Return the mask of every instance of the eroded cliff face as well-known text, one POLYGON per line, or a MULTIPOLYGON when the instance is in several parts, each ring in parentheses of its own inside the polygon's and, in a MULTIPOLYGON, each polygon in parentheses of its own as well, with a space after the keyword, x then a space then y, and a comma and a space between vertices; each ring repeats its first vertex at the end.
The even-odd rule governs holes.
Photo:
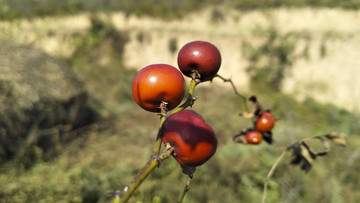
MULTIPOLYGON (((139 18, 118 13, 101 14, 100 18, 114 25, 116 29, 127 32, 129 36, 124 52, 124 62, 127 67, 138 69, 153 63, 168 63, 176 66, 177 51, 186 43, 193 40, 205 40, 210 41, 220 48, 223 58, 222 67, 219 73, 225 77, 231 77, 239 88, 248 91, 249 77, 246 71, 250 62, 244 50, 244 44, 250 44, 255 48, 265 41, 263 33, 275 29, 279 37, 290 35, 294 47, 291 67, 286 69, 282 84, 281 91, 291 94, 300 100, 307 97, 311 97, 321 102, 334 104, 352 111, 360 111, 359 101, 360 97, 360 49, 360 12, 329 9, 277 9, 273 10, 241 12, 225 8, 217 8, 218 15, 214 15, 214 9, 209 9, 189 15, 182 20, 167 21, 159 19, 139 18)), ((75 49, 75 39, 83 35, 91 26, 89 14, 82 15, 20 21, 11 23, 5 22, 0 22, 0 39, 5 40, 11 39, 20 43, 31 44, 56 57, 65 58, 71 57, 75 49)), ((214 80, 214 84, 223 85, 221 81, 214 80)))

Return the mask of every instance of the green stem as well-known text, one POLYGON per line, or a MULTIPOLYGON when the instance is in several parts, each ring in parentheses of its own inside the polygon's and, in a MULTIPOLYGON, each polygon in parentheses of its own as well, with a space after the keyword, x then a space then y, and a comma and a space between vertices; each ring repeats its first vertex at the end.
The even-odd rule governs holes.
POLYGON ((159 129, 157 135, 156 141, 154 145, 153 151, 153 155, 158 155, 160 152, 162 142, 161 133, 161 129, 162 125, 165 120, 165 116, 162 112, 160 120, 159 129))
MULTIPOLYGON (((196 80, 192 79, 194 80, 191 80, 189 92, 187 97, 186 101, 171 113, 172 114, 173 114, 180 111, 185 109, 190 106, 192 106, 194 102, 193 95, 195 87, 197 84, 196 80)), ((165 121, 166 115, 167 112, 162 108, 159 129, 156 140, 153 150, 153 155, 155 155, 159 154, 162 142, 161 135, 161 130, 160 130, 164 121, 165 121)))
POLYGON ((194 91, 195 88, 198 83, 197 84, 196 80, 192 79, 190 85, 190 87, 188 95, 186 101, 171 113, 173 114, 182 110, 186 109, 188 107, 193 105, 194 101, 193 95, 194 91))
POLYGON ((177 203, 182 203, 186 193, 188 192, 190 188, 190 184, 192 179, 192 176, 188 176, 188 178, 186 184, 182 193, 177 203))
MULTIPOLYGON (((169 157, 173 152, 174 148, 167 149, 161 154, 159 155, 162 143, 161 134, 161 128, 166 118, 167 111, 166 110, 166 104, 163 104, 161 112, 161 115, 159 127, 155 144, 154 144, 152 156, 145 166, 133 181, 129 187, 125 187, 123 192, 121 195, 119 192, 115 193, 113 201, 115 203, 120 203, 127 202, 136 189, 138 188, 143 181, 160 163, 162 161, 169 157)), ((194 101, 193 95, 195 87, 198 84, 195 79, 191 80, 188 96, 185 102, 172 112, 172 114, 178 112, 187 108, 188 107, 193 105, 194 101)))
POLYGON ((163 161, 169 157, 170 157, 173 152, 174 148, 170 148, 168 149, 167 149, 162 153, 158 156, 152 156, 145 166, 129 186, 125 187, 122 195, 116 195, 113 202, 116 203, 123 203, 128 201, 131 196, 134 192, 140 185, 151 172, 163 161))

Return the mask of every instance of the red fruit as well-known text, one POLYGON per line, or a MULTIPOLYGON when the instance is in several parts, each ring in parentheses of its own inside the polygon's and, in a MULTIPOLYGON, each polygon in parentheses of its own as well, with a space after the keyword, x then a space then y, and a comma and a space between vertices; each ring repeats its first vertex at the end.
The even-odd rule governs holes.
POLYGON ((275 124, 275 117, 269 112, 264 112, 261 116, 256 123, 256 130, 257 130, 261 132, 267 132, 271 131, 275 124))
POLYGON ((170 65, 164 64, 154 64, 145 67, 138 72, 133 82, 132 90, 132 94, 135 101, 139 106, 148 111, 153 112, 161 112, 160 105, 163 101, 167 103, 167 109, 171 110, 178 106, 182 100, 184 96, 185 90, 185 82, 183 76, 179 70, 174 67, 170 65))
POLYGON ((247 143, 252 144, 258 144, 262 142, 262 134, 258 131, 248 131, 245 136, 247 143))
POLYGON ((207 80, 211 80, 217 73, 220 67, 221 63, 221 56, 219 50, 212 44, 208 42, 202 41, 194 41, 187 44, 182 47, 178 54, 178 65, 183 74, 191 78, 192 72, 197 71, 200 75, 200 80, 204 81, 207 80))
POLYGON ((186 166, 193 167, 198 166, 204 163, 212 157, 216 151, 217 145, 217 139, 213 129, 207 124, 199 114, 192 110, 182 110, 168 117, 164 122, 162 126, 161 131, 162 139, 164 143, 169 143, 173 147, 175 152, 174 157, 181 165, 186 166))

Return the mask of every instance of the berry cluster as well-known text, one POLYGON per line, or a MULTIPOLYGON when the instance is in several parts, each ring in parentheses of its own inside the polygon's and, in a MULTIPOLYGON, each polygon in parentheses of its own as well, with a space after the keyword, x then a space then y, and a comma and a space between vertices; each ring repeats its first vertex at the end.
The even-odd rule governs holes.
MULTIPOLYGON (((177 59, 179 69, 167 64, 155 64, 149 65, 140 70, 134 79, 132 87, 132 94, 135 102, 142 108, 147 111, 160 114, 160 125, 155 144, 152 156, 138 175, 133 181, 130 186, 126 186, 123 191, 117 191, 113 193, 114 198, 114 202, 126 202, 136 189, 152 170, 159 166, 162 161, 172 156, 180 165, 183 171, 189 178, 178 202, 182 202, 194 172, 197 167, 205 163, 215 154, 217 147, 217 138, 214 131, 211 126, 206 123, 202 116, 193 110, 186 109, 192 106, 197 98, 193 96, 194 89, 197 85, 203 82, 212 81, 214 77, 220 78, 225 82, 230 82, 236 94, 242 98, 246 107, 246 98, 237 92, 235 86, 230 79, 226 79, 216 73, 220 70, 221 60, 221 56, 219 51, 213 44, 203 41, 194 41, 187 44, 180 49, 177 59), (184 98, 186 89, 184 76, 191 78, 190 88, 186 98, 184 98), (165 145, 164 151, 160 154, 161 144, 165 145)), ((233 141, 246 144, 260 144, 263 140, 270 144, 273 142, 272 133, 276 120, 273 114, 268 110, 263 109, 255 96, 251 96, 248 100, 252 103, 254 107, 252 112, 244 112, 239 115, 244 117, 253 119, 252 126, 242 130, 233 137, 233 141)), ((311 164, 317 156, 325 155, 329 150, 329 145, 328 140, 331 140, 337 144, 344 146, 346 145, 346 139, 344 134, 340 133, 332 133, 321 136, 314 137, 320 139, 327 151, 314 152, 303 140, 297 142, 286 149, 293 151, 292 165, 301 165, 301 168, 307 172, 311 169, 311 164)), ((283 156, 281 155, 270 171, 264 185, 264 190, 263 203, 266 199, 266 189, 272 173, 283 156)))
MULTIPOLYGON (((169 156, 173 156, 180 165, 183 172, 191 178, 197 166, 201 165, 208 161, 215 153, 217 148, 217 138, 214 131, 211 126, 206 123, 200 114, 192 110, 188 110, 185 108, 192 106, 197 97, 192 97, 195 86, 203 82, 210 81, 215 77, 218 77, 226 82, 231 82, 236 94, 240 96, 245 100, 245 98, 238 94, 231 80, 225 79, 217 74, 220 68, 221 62, 221 56, 219 51, 213 44, 203 41, 194 41, 185 45, 180 49, 177 59, 179 69, 167 64, 154 64, 146 66, 138 72, 133 82, 132 90, 132 94, 135 101, 140 107, 149 112, 160 113, 161 122, 154 148, 153 155, 141 174, 135 179, 130 191, 133 191, 141 182, 151 170, 150 166, 154 167, 169 156), (191 78, 190 88, 186 99, 184 99, 185 93, 185 81, 183 75, 187 77, 191 78), (164 153, 160 153, 162 142, 166 145, 164 153)), ((271 133, 275 120, 271 113, 262 110, 261 106, 257 101, 255 96, 251 96, 250 101, 254 103, 255 108, 254 112, 245 114, 255 118, 253 128, 249 128, 234 137, 234 141, 238 141, 239 137, 241 142, 252 144, 259 144, 263 139, 270 143, 272 142, 271 133)), ((132 193, 126 192, 124 198, 125 200, 129 198, 132 193)))
POLYGON ((180 71, 176 68, 167 64, 153 64, 145 67, 138 72, 133 82, 132 94, 135 101, 142 109, 152 112, 161 113, 165 119, 160 129, 160 139, 175 150, 172 154, 182 167, 195 167, 201 165, 211 158, 216 151, 217 145, 217 139, 213 129, 203 119, 198 113, 192 110, 185 110, 186 106, 191 106, 194 101, 190 93, 190 98, 182 105, 177 110, 174 110, 183 100, 185 93, 185 83, 183 75, 190 77, 195 85, 199 83, 211 80, 216 76, 221 64, 221 56, 219 51, 213 44, 203 41, 193 41, 182 47, 178 54, 177 60, 180 71), (167 112, 173 110, 175 111, 167 117, 167 112))
POLYGON ((251 96, 249 99, 254 105, 254 109, 252 113, 246 112, 240 114, 240 115, 247 118, 253 118, 253 127, 247 128, 243 130, 232 138, 236 142, 238 142, 248 144, 260 144, 264 139, 267 143, 271 144, 273 142, 272 135, 272 130, 275 124, 276 119, 275 119, 274 115, 269 111, 271 110, 263 110, 262 106, 260 104, 255 96, 251 96))

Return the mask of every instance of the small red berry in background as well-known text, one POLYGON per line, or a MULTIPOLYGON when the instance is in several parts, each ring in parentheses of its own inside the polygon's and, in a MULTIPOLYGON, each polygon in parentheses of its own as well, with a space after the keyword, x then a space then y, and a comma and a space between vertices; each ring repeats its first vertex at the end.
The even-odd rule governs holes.
POLYGON ((179 68, 185 76, 192 77, 192 75, 195 71, 199 74, 200 78, 197 78, 203 81, 210 80, 215 77, 221 65, 221 55, 217 47, 210 43, 205 41, 194 41, 188 43, 181 48, 178 54, 178 60, 177 58, 179 68))
POLYGON ((135 101, 139 106, 148 111, 153 112, 161 112, 160 105, 162 102, 166 102, 168 104, 166 106, 167 110, 171 110, 178 106, 182 100, 184 96, 185 92, 185 81, 180 71, 174 67, 170 65, 164 64, 154 64, 145 67, 138 72, 133 82, 132 90, 132 94, 135 101))
POLYGON ((263 138, 261 133, 258 131, 252 130, 254 131, 248 131, 245 136, 247 143, 252 144, 259 144, 261 143, 263 138))
POLYGON ((259 119, 257 120, 256 125, 256 130, 260 131, 261 132, 270 132, 274 126, 275 124, 275 120, 276 120, 274 116, 269 112, 263 112, 259 119))
POLYGON ((216 151, 217 147, 217 139, 214 131, 203 119, 199 114, 192 110, 182 110, 168 117, 164 122, 162 126, 161 131, 162 139, 164 143, 169 143, 171 147, 173 147, 175 152, 174 157, 182 166, 186 166, 191 167, 198 166, 206 162, 213 156, 216 151))

